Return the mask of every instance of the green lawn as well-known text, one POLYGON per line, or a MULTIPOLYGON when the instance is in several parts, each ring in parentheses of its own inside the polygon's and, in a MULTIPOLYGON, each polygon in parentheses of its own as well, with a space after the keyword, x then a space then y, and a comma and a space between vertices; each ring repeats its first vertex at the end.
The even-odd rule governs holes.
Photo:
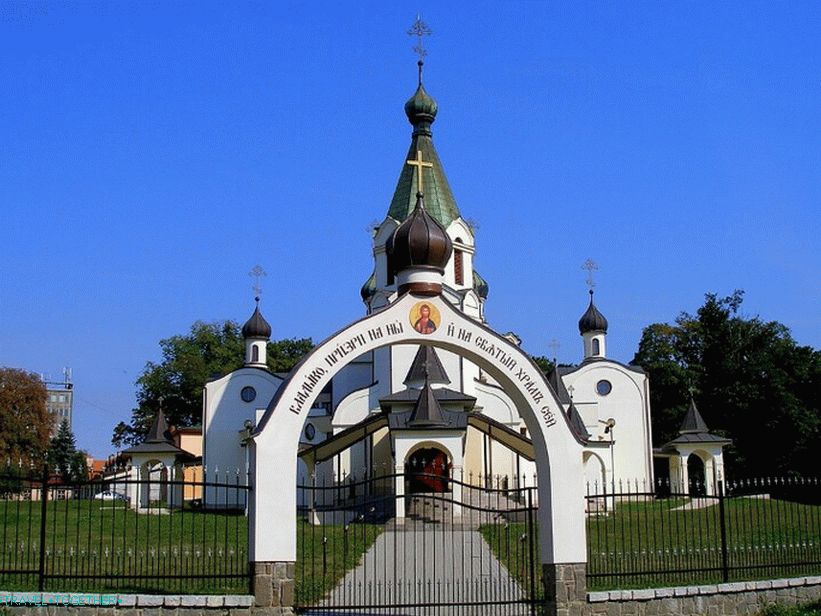
POLYGON ((348 570, 353 569, 384 529, 383 525, 362 523, 318 525, 310 525, 304 520, 298 520, 297 539, 296 596, 298 606, 307 606, 315 603, 338 584, 348 570))
MULTIPOLYGON (((248 537, 247 518, 240 512, 207 512, 188 509, 156 514, 136 513, 120 501, 67 500, 48 502, 45 549, 46 590, 100 592, 249 593, 248 537)), ((354 567, 382 530, 381 525, 363 524, 311 526, 300 520, 298 527, 297 597, 301 604, 316 601, 342 578, 347 570, 354 567)), ((40 558, 40 502, 0 501, 0 571, 0 588, 7 590, 37 590, 40 558)))
MULTIPOLYGON (((646 502, 618 503, 615 513, 587 517, 588 549, 588 588, 598 589, 717 583, 723 581, 722 570, 723 559, 720 509, 717 504, 702 508, 675 511, 685 503, 680 499, 660 499, 646 502), (613 577, 595 577, 599 573, 611 573, 613 577)), ((821 572, 821 507, 777 500, 740 498, 725 499, 724 510, 729 580, 758 579, 809 574, 821 572)))
MULTIPOLYGON (((63 591, 225 593, 246 593, 249 589, 247 538, 247 520, 242 513, 186 511, 156 514, 138 514, 118 502, 67 500, 48 503, 45 548, 46 589, 63 591)), ((722 581, 721 529, 718 506, 674 512, 685 500, 662 499, 618 504, 615 511, 587 518, 589 589, 607 589, 713 583, 722 581)), ((725 501, 727 555, 731 580, 757 579, 821 573, 821 507, 778 500, 734 498, 725 501)), ((384 528, 380 524, 361 524, 313 526, 299 521, 297 539, 297 601, 304 606, 317 601, 357 564, 384 528)), ((0 588, 7 590, 36 590, 40 559, 40 502, 0 501, 0 580, 0 588)), ((492 550, 527 590, 535 580, 535 592, 541 592, 541 569, 536 551, 536 567, 531 572, 526 523, 484 525, 480 530, 492 550)))
MULTIPOLYGON (((77 590, 88 591, 219 593, 246 593, 249 588, 247 540, 247 520, 242 513, 206 512, 188 510, 169 513, 137 514, 120 502, 85 500, 49 501, 46 519, 45 563, 46 589, 65 591, 77 590)), ((39 502, 0 501, 0 571, 0 587, 6 590, 36 590, 41 549, 40 538, 41 511, 39 502)))
MULTIPOLYGON (((723 582, 720 513, 717 505, 700 509, 672 511, 686 503, 688 499, 659 499, 645 502, 618 503, 615 512, 587 517, 588 563, 588 590, 706 584, 723 582)), ((730 581, 813 575, 821 574, 821 507, 777 500, 733 498, 725 500, 726 539, 730 581)), ((517 554, 515 543, 527 529, 524 524, 513 523, 508 525, 485 525, 480 531, 494 553, 523 585, 530 585, 530 573, 517 554)))
POLYGON ((483 525, 479 528, 480 533, 495 555, 526 592, 529 597, 536 599, 543 596, 542 570, 539 552, 538 533, 538 524, 534 522, 532 526, 533 538, 529 537, 529 526, 524 523, 507 523, 483 525), (531 552, 531 539, 533 543, 531 552))

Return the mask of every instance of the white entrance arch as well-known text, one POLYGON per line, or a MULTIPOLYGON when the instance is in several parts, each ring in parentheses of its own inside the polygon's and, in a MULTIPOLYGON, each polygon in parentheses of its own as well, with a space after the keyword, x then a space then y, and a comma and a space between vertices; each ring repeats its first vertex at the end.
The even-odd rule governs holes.
POLYGON ((561 405, 540 370, 522 350, 480 323, 469 318, 440 297, 418 297, 408 293, 381 311, 355 322, 322 342, 296 366, 271 403, 248 443, 254 487, 254 497, 249 508, 249 525, 252 562, 292 562, 296 560, 296 472, 298 443, 305 418, 314 398, 342 367, 361 354, 392 344, 427 344, 460 354, 484 369, 508 392, 519 410, 532 438, 539 478, 540 557, 544 564, 577 564, 586 562, 582 446, 573 434, 561 405), (411 315, 418 302, 424 302, 439 311, 441 322, 433 333, 423 334, 414 331, 411 315))

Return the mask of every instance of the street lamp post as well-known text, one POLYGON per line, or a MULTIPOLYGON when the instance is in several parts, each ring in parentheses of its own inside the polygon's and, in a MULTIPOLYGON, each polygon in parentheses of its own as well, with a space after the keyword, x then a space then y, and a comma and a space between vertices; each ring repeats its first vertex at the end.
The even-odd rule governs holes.
POLYGON ((614 454, 614 428, 616 424, 615 419, 611 417, 605 421, 600 419, 599 422, 605 426, 604 434, 610 434, 610 455, 611 469, 610 467, 611 475, 611 486, 615 492, 615 477, 614 454))

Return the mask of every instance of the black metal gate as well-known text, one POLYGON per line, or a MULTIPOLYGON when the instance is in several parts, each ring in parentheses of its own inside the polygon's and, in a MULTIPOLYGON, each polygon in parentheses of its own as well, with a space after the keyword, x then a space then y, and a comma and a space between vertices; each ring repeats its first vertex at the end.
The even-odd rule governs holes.
POLYGON ((503 478, 455 478, 427 468, 422 472, 350 478, 299 486, 300 517, 298 527, 296 598, 298 612, 309 614, 492 614, 535 615, 542 600, 536 517, 536 488, 503 478), (422 491, 427 485, 438 491, 422 491))
POLYGON ((118 469, 104 480, 63 482, 46 470, 34 474, 21 465, 0 467, 0 588, 6 591, 35 592, 39 591, 125 593, 243 594, 249 592, 253 577, 248 564, 248 524, 244 513, 251 488, 239 472, 206 475, 198 468, 189 468, 187 479, 171 480, 167 472, 148 473, 139 480, 127 469, 118 469))

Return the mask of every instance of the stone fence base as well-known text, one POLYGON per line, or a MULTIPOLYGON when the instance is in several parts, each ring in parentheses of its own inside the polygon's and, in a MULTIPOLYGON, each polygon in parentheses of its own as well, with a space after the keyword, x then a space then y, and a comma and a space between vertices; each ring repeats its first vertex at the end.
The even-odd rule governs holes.
POLYGON ((543 575, 547 616, 593 616, 603 614, 611 616, 758 616, 766 606, 775 604, 788 606, 810 603, 821 600, 821 576, 800 577, 785 579, 712 585, 595 592, 586 593, 586 567, 583 563, 571 564, 543 565, 543 575))
MULTIPOLYGON (((766 606, 775 604, 788 606, 809 603, 821 600, 821 576, 762 581, 729 583, 714 585, 600 592, 588 592, 588 602, 586 614, 594 615, 603 614, 610 616, 726 616, 755 616, 761 613, 766 606)), ((566 614, 575 614, 571 609, 566 614)))
POLYGON ((13 614, 23 616, 55 616, 59 614, 73 614, 83 616, 293 616, 295 599, 295 562, 254 562, 253 595, 167 595, 25 592, 0 592, 0 608, 8 608, 13 614))
MULTIPOLYGON (((544 576, 546 596, 546 616, 694 616, 757 616, 768 605, 797 605, 821 600, 821 576, 713 585, 595 592, 585 593, 585 564, 580 564, 544 565, 544 576)), ((256 563, 255 595, 148 595, 28 592, 0 592, 0 606, 19 616, 58 616, 62 614, 81 616, 293 616, 293 563, 256 563)))
POLYGON ((181 616, 218 616, 257 613, 275 615, 273 611, 260 610, 254 607, 254 597, 250 595, 156 595, 33 592, 0 592, 0 608, 5 608, 15 615, 52 616, 63 614, 75 614, 79 616, 102 616, 125 615, 140 616, 154 614, 181 616))
POLYGON ((254 562, 254 583, 255 607, 265 609, 265 614, 288 616, 294 614, 293 607, 295 603, 295 576, 296 562, 254 562))

